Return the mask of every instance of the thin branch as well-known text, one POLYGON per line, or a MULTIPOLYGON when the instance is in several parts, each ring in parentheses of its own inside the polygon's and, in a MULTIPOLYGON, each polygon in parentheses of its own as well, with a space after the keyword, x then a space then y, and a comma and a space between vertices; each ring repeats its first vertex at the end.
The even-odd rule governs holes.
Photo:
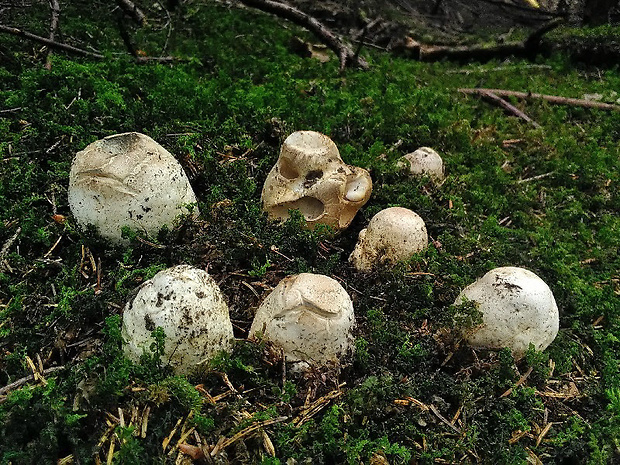
POLYGON ((498 89, 468 88, 461 88, 457 91, 467 94, 482 95, 486 95, 487 91, 502 97, 514 97, 527 100, 540 99, 547 101, 554 104, 577 106, 589 108, 616 111, 620 111, 620 105, 606 103, 588 100, 555 96, 528 92, 530 93, 498 89))
MULTIPOLYGON (((3 395, 15 389, 20 387, 25 384, 34 379, 34 374, 31 374, 5 386, 0 388, 0 395, 3 395)), ((57 366, 55 367, 51 367, 43 370, 42 375, 46 376, 47 375, 61 370, 65 368, 64 366, 57 366)))
POLYGON ((142 11, 130 0, 116 0, 116 2, 123 11, 127 14, 140 26, 144 26, 146 23, 146 17, 142 11))
POLYGON ((328 47, 334 51, 339 58, 341 72, 348 66, 356 66, 363 69, 368 69, 368 64, 362 57, 356 56, 354 51, 348 46, 329 29, 315 18, 290 5, 270 0, 240 0, 243 4, 275 15, 281 17, 309 30, 325 43, 328 47))
POLYGON ((102 59, 106 58, 103 55, 74 47, 70 45, 54 41, 47 38, 36 35, 20 29, 3 25, 0 25, 0 32, 3 32, 22 37, 41 43, 53 48, 93 58, 102 59))
POLYGON ((527 122, 532 124, 535 128, 541 128, 540 124, 535 121, 526 114, 511 104, 494 93, 490 91, 486 90, 481 90, 480 95, 503 108, 510 113, 522 119, 527 122))
MULTIPOLYGON (((50 4, 51 12, 50 31, 49 38, 53 42, 55 38, 55 33, 58 26, 60 10, 60 6, 58 0, 49 0, 50 4)), ((51 70, 51 57, 53 53, 52 49, 50 48, 47 53, 47 55, 45 67, 47 70, 51 70)))
MULTIPOLYGON (((41 43, 53 48, 97 59, 105 59, 105 56, 100 54, 77 48, 67 44, 56 42, 41 36, 35 35, 23 30, 7 26, 0 25, 0 32, 3 32, 22 37, 41 43)), ((145 64, 153 62, 162 63, 171 63, 178 62, 183 60, 179 58, 171 56, 159 57, 138 56, 134 57, 136 64, 145 64)))

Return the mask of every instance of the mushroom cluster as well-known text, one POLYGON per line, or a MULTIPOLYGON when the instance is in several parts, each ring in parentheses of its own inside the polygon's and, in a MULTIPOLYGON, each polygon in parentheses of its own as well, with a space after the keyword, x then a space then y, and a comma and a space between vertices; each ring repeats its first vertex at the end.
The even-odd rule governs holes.
MULTIPOLYGON (((113 242, 122 242, 121 231, 125 225, 155 235, 163 225, 170 225, 179 214, 188 212, 188 204, 196 204, 196 197, 182 168, 171 154, 149 137, 138 133, 126 133, 107 137, 91 144, 75 156, 70 174, 69 203, 79 226, 94 225, 101 235, 113 242)), ((184 264, 160 272, 140 286, 124 308, 122 331, 126 356, 136 362, 152 348, 152 332, 160 326, 164 333, 163 362, 180 374, 194 373, 220 351, 230 351, 234 340, 232 325, 224 296, 215 282, 205 271, 184 264)), ((261 194, 262 207, 272 219, 281 220, 288 218, 290 210, 299 210, 311 229, 321 223, 342 232, 350 225, 357 212, 369 199, 373 185, 368 171, 344 163, 334 142, 325 135, 312 131, 298 131, 288 136, 284 142, 277 162, 268 175, 261 194)), ((314 364, 335 362, 354 349, 352 331, 355 321, 353 303, 344 288, 332 278, 319 274, 303 273, 284 278, 259 306, 250 329, 250 337, 268 340, 281 347, 287 361, 302 369, 314 364)), ((496 349, 509 347, 518 358, 532 345, 539 350, 545 349, 557 335, 559 323, 558 309, 550 289, 537 275, 522 268, 506 267, 492 270, 462 291, 455 303, 473 301, 483 314, 483 323, 465 336, 470 346, 496 349)), ((393 207, 379 211, 362 231, 348 260, 357 271, 370 272, 380 267, 408 260, 428 246, 428 237, 424 219, 407 208, 393 207)), ((411 176, 427 175, 436 183, 444 179, 443 160, 433 149, 423 147, 401 158, 411 176)))

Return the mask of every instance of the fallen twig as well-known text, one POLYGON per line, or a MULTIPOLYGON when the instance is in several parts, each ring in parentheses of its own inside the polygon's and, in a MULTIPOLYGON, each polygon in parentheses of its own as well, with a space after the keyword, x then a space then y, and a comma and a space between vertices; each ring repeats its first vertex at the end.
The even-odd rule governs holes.
MULTIPOLYGON (((49 0, 51 9, 51 13, 50 30, 49 39, 54 41, 55 35, 56 30, 58 25, 60 10, 60 6, 58 0, 49 0)), ((47 53, 45 68, 51 71, 51 57, 53 53, 50 47, 47 53)))
POLYGON ((70 45, 62 43, 24 31, 20 29, 3 25, 0 25, 0 32, 3 32, 22 37, 47 45, 53 48, 81 55, 99 59, 105 58, 103 55, 74 47, 70 45))
POLYGON ((580 99, 555 96, 528 92, 522 92, 499 89, 469 88, 461 88, 457 91, 468 94, 486 95, 486 92, 490 92, 498 96, 505 97, 514 97, 528 100, 537 99, 541 99, 555 104, 559 104, 606 110, 620 111, 620 105, 604 103, 595 101, 580 99))
MULTIPOLYGON (((106 57, 101 54, 85 50, 66 44, 57 42, 44 37, 39 36, 20 29, 4 25, 0 25, 0 32, 3 32, 22 37, 41 43, 53 48, 97 59, 105 59, 106 57)), ((145 64, 153 62, 162 63, 170 63, 183 61, 183 59, 171 56, 161 57, 136 56, 134 59, 137 64, 145 64)))
MULTIPOLYGON (((0 389, 0 395, 3 395, 15 389, 20 387, 25 384, 34 379, 35 375, 31 374, 5 386, 0 389)), ((47 375, 61 370, 65 368, 64 366, 58 366, 52 367, 43 370, 42 374, 47 375)))
POLYGON ((519 386, 525 382, 532 372, 534 367, 530 367, 523 376, 521 376, 519 380, 515 383, 515 385, 511 387, 503 393, 500 397, 501 398, 509 396, 515 388, 519 386))
POLYGON ((527 122, 531 123, 534 127, 539 128, 542 126, 516 107, 492 92, 487 90, 482 90, 479 94, 492 102, 497 104, 513 115, 518 117, 522 119, 527 122))
POLYGON ((8 251, 17 238, 21 232, 21 227, 18 227, 14 234, 7 240, 0 251, 0 258, 3 258, 8 252, 8 251))
POLYGON ((273 424, 282 422, 288 419, 288 417, 279 417, 275 418, 262 421, 258 422, 240 431, 228 439, 220 442, 214 447, 210 454, 213 458, 221 451, 225 449, 239 440, 246 437, 252 435, 256 431, 265 427, 273 424))
POLYGON ((281 17, 309 30, 325 43, 328 47, 334 51, 339 58, 341 72, 348 66, 355 66, 364 69, 368 69, 368 62, 358 55, 329 29, 315 18, 294 7, 287 4, 271 0, 240 0, 243 4, 275 15, 281 17))
POLYGON ((516 183, 519 184, 523 183, 530 182, 546 178, 555 174, 555 171, 551 171, 553 172, 549 172, 531 177, 518 180, 516 183))

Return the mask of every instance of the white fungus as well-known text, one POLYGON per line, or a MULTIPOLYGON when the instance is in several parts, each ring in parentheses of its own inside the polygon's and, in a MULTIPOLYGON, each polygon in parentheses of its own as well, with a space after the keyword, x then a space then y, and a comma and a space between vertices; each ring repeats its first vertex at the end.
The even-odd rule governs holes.
POLYGON ((368 172, 361 168, 348 165, 344 163, 335 144, 329 137, 314 131, 297 131, 288 136, 283 144, 279 158, 266 179, 261 196, 263 208, 272 219, 286 220, 289 216, 289 210, 299 210, 310 228, 320 224, 328 225, 338 230, 347 228, 359 209, 368 201, 372 190, 372 181, 368 172))
POLYGON ((466 299, 476 303, 483 318, 483 324, 467 337, 468 344, 475 347, 498 349, 509 347, 517 358, 523 356, 531 343, 538 350, 543 350, 550 345, 558 333, 559 323, 559 312, 553 295, 547 284, 535 274, 528 270, 516 267, 502 267, 491 270, 478 280, 464 289, 456 300, 455 304, 461 304, 466 299))
POLYGON ((331 361, 337 361, 348 351, 352 349, 353 339, 351 332, 354 324, 353 303, 345 290, 336 280, 323 275, 303 273, 283 279, 259 307, 250 330, 251 338, 259 335, 283 348, 286 360, 290 362, 310 362, 321 364, 331 361))
POLYGON ((173 368, 176 374, 186 374, 194 372, 220 351, 230 351, 233 341, 233 332, 228 307, 219 288, 211 276, 204 271, 187 265, 180 265, 160 272, 139 287, 136 294, 126 305, 123 315, 122 334, 124 341, 124 350, 127 357, 137 363, 144 351, 148 353, 153 340, 151 333, 158 327, 164 328, 165 340, 163 362, 173 368))
POLYGON ((407 154, 400 159, 398 165, 403 167, 407 167, 411 176, 422 176, 427 175, 435 182, 441 182, 444 178, 444 165, 441 157, 434 149, 427 147, 422 147, 412 152, 407 154))
POLYGON ((393 207, 382 210, 373 217, 366 228, 361 231, 353 253, 349 256, 349 260, 357 270, 367 272, 372 270, 381 264, 393 264, 410 258, 416 253, 425 249, 428 244, 428 237, 425 224, 421 217, 411 210, 400 207, 393 207))
POLYGON ((188 212, 186 205, 196 203, 196 197, 181 166, 170 153, 151 138, 142 134, 132 132, 109 136, 91 144, 76 154, 71 167, 68 194, 69 205, 78 224, 83 227, 93 225, 102 237, 114 242, 122 242, 121 231, 124 226, 153 236, 165 225, 172 226, 176 217, 188 212))

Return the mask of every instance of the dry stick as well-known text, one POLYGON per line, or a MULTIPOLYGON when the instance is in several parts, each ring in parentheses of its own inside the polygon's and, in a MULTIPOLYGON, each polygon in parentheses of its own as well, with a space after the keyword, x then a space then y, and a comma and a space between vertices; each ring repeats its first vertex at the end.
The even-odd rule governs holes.
POLYGON ((142 26, 146 24, 146 17, 142 11, 130 0, 116 0, 116 2, 122 10, 126 12, 138 25, 142 26))
MULTIPOLYGON (((20 387, 30 381, 34 379, 34 374, 31 374, 12 383, 1 388, 0 389, 0 395, 4 395, 12 390, 20 387)), ((55 366, 57 367, 52 367, 45 369, 41 374, 45 376, 51 373, 61 370, 65 368, 64 366, 55 366)))
MULTIPOLYGON (((35 35, 17 28, 1 25, 0 26, 0 32, 3 32, 22 37, 50 46, 50 47, 84 56, 100 59, 105 59, 105 56, 100 54, 81 49, 62 43, 56 42, 41 36, 35 35)), ((141 56, 135 58, 135 62, 139 64, 144 64, 152 62, 165 63, 169 63, 183 61, 176 57, 169 56, 165 57, 139 57, 141 56)))
POLYGON ((358 67, 364 69, 368 69, 368 64, 362 57, 356 56, 355 52, 338 38, 332 31, 315 18, 290 5, 270 0, 240 0, 243 4, 275 15, 281 17, 309 30, 325 43, 328 47, 334 51, 339 58, 341 71, 349 65, 358 67))
POLYGON ((218 443, 215 447, 210 453, 211 457, 215 457, 219 452, 225 449, 239 440, 252 434, 256 431, 267 426, 277 423, 282 422, 288 419, 288 417, 279 417, 271 419, 258 422, 240 431, 230 438, 218 443))
MULTIPOLYGON (((55 37, 55 33, 58 25, 60 10, 60 6, 58 0, 50 0, 51 14, 50 30, 49 39, 53 41, 55 37)), ((47 53, 47 55, 45 67, 47 70, 51 70, 51 57, 53 52, 50 47, 47 53)))
POLYGON ((481 95, 485 96, 487 91, 502 97, 514 97, 527 100, 540 99, 556 104, 578 106, 590 108, 616 111, 620 111, 620 105, 611 104, 587 100, 582 99, 570 98, 534 93, 528 92, 530 93, 498 89, 472 88, 461 88, 457 91, 467 94, 481 95))
POLYGON ((526 114, 508 102, 497 95, 490 91, 485 91, 480 94, 492 102, 497 104, 513 115, 518 117, 533 125, 535 127, 540 129, 541 125, 535 121, 526 114))
POLYGON ((77 48, 67 44, 57 42, 44 37, 39 36, 20 29, 3 25, 0 25, 0 32, 3 32, 22 37, 47 45, 53 48, 86 56, 99 59, 105 59, 103 55, 85 50, 77 48))

